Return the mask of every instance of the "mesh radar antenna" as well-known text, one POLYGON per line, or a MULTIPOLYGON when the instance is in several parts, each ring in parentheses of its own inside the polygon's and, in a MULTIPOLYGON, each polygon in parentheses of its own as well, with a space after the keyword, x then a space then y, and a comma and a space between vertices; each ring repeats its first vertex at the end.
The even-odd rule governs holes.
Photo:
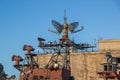
POLYGON ((79 23, 77 22, 73 22, 69 24, 67 24, 66 20, 67 22, 66 11, 65 9, 64 14, 64 24, 60 24, 60 23, 54 20, 51 21, 52 25, 55 27, 56 31, 52 30, 49 28, 48 31, 58 34, 61 34, 62 32, 62 37, 64 38, 68 38, 68 31, 70 31, 72 33, 76 33, 83 30, 84 28, 85 27, 81 26, 81 29, 76 30, 77 26, 78 28, 79 23))

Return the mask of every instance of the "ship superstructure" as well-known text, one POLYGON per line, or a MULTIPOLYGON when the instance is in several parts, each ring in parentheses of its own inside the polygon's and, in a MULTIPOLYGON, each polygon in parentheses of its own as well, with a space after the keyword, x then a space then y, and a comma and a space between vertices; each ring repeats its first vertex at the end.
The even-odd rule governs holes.
POLYGON ((38 39, 39 45, 38 45, 41 49, 46 50, 51 50, 52 54, 51 52, 52 55, 50 59, 46 65, 45 64, 43 68, 38 67, 40 66, 36 60, 35 61, 35 57, 38 55, 31 52, 35 50, 34 49, 32 46, 28 45, 24 45, 23 50, 26 51, 27 51, 25 55, 25 59, 22 58, 22 57, 15 55, 12 56, 12 60, 16 62, 14 66, 16 69, 20 71, 20 80, 72 80, 73 78, 71 76, 70 60, 70 56, 71 50, 72 50, 76 49, 81 50, 89 48, 94 48, 95 46, 88 44, 80 43, 78 44, 73 41, 69 39, 69 36, 68 31, 72 32, 70 33, 75 33, 80 31, 84 29, 83 28, 82 26, 81 29, 75 30, 77 28, 78 24, 78 22, 74 22, 70 24, 67 24, 66 12, 64 18, 64 23, 62 25, 56 21, 54 20, 52 20, 52 23, 57 31, 54 31, 49 28, 49 32, 50 31, 54 33, 61 34, 62 32, 62 37, 63 38, 59 39, 59 42, 53 41, 55 42, 45 42, 45 39, 39 37, 38 39), (24 63, 21 63, 22 62, 24 63))

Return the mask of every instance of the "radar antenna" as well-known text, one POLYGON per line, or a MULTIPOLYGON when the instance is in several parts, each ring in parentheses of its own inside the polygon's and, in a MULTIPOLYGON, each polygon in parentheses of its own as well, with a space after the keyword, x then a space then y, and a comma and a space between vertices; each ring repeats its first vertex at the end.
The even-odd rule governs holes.
POLYGON ((66 20, 67 22, 66 11, 65 9, 64 14, 64 22, 65 23, 61 24, 58 22, 54 20, 51 21, 52 25, 55 27, 56 31, 55 30, 51 30, 50 28, 47 30, 56 34, 61 34, 61 32, 63 36, 61 36, 67 39, 68 39, 68 31, 70 31, 72 33, 76 33, 82 31, 84 28, 82 25, 81 28, 77 30, 75 29, 78 27, 79 23, 77 22, 73 22, 69 24, 67 24, 66 20))
POLYGON ((59 34, 62 32, 63 26, 58 22, 54 20, 51 21, 53 25, 59 34))

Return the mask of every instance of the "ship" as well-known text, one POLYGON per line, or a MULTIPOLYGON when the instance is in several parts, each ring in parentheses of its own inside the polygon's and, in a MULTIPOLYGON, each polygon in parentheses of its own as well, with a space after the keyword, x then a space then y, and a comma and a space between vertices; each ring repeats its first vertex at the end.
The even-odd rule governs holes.
POLYGON ((82 25, 77 31, 76 28, 78 27, 79 23, 77 22, 73 22, 69 24, 67 22, 66 13, 65 11, 64 18, 64 22, 65 23, 61 24, 55 20, 52 20, 51 22, 53 26, 54 26, 56 30, 51 30, 49 27, 48 31, 59 35, 62 34, 62 36, 59 40, 58 38, 58 43, 56 40, 52 42, 52 41, 45 42, 47 41, 43 38, 39 37, 37 38, 38 42, 38 47, 44 51, 44 53, 42 53, 38 52, 41 54, 34 53, 34 49, 35 50, 31 45, 23 45, 23 51, 26 51, 25 56, 24 58, 18 55, 13 55, 12 57, 12 61, 15 61, 14 68, 15 68, 20 72, 19 79, 20 80, 120 80, 120 58, 119 54, 120 50, 118 45, 120 44, 120 40, 99 40, 99 49, 98 51, 94 51, 94 48, 96 48, 96 45, 94 44, 82 43, 77 43, 69 38, 69 33, 70 31, 73 35, 74 34, 83 30, 84 30, 84 27, 82 25), (89 49, 91 49, 91 51, 86 51, 89 49), (117 43, 117 47, 116 45, 117 43))
MULTIPOLYGON (((92 48, 96 47, 87 43, 75 43, 73 40, 69 39, 69 35, 68 32, 71 32, 73 34, 81 31, 85 28, 82 26, 81 25, 80 29, 76 30, 79 24, 78 22, 73 22, 69 24, 67 23, 66 12, 65 13, 64 18, 64 22, 65 23, 61 24, 53 19, 51 22, 57 31, 49 29, 47 30, 56 34, 62 34, 62 38, 58 39, 59 41, 60 42, 53 41, 55 42, 48 42, 46 43, 44 38, 38 37, 38 47, 39 47, 44 50, 50 50, 52 55, 51 56, 51 57, 47 64, 42 68, 40 68, 40 66, 35 58, 36 56, 37 58, 37 54, 33 53, 32 53, 35 49, 30 45, 25 45, 23 46, 23 50, 26 51, 25 57, 24 59, 21 57, 17 55, 13 55, 12 57, 12 61, 15 61, 15 63, 14 67, 19 71, 20 71, 20 76, 19 80, 74 80, 74 79, 71 75, 70 60, 70 56, 71 52, 78 50, 83 50, 88 48, 92 48)), ((46 53, 47 55, 47 52, 46 53)))

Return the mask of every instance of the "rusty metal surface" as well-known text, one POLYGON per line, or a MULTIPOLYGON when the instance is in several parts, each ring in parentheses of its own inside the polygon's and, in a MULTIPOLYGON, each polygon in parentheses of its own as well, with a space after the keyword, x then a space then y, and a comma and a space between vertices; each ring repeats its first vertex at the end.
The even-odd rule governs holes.
POLYGON ((13 55, 12 57, 12 61, 16 61, 15 65, 19 65, 19 62, 24 60, 19 56, 13 55))
POLYGON ((70 72, 68 70, 64 69, 47 69, 41 68, 39 69, 33 69, 31 72, 28 68, 26 71, 21 72, 20 76, 20 80, 24 80, 25 79, 25 75, 26 73, 26 77, 29 73, 29 78, 26 79, 31 80, 69 80, 70 78, 70 72))
POLYGON ((19 80, 40 80, 38 79, 47 80, 59 80, 57 79, 62 80, 69 80, 70 78, 70 70, 64 67, 59 67, 56 65, 52 67, 43 68, 39 68, 39 66, 35 60, 34 61, 34 57, 37 55, 30 52, 33 50, 32 46, 26 45, 22 47, 24 48, 23 49, 27 51, 25 55, 25 60, 24 60, 19 56, 14 55, 12 56, 12 60, 16 62, 15 63, 14 67, 20 71, 20 76, 19 80), (26 61, 26 63, 20 64, 20 61, 26 61))
POLYGON ((116 78, 117 76, 115 72, 111 71, 106 71, 108 72, 100 72, 96 73, 98 74, 102 77, 109 78, 116 78))
POLYGON ((43 48, 44 53, 49 53, 46 51, 51 51, 52 56, 51 57, 47 64, 43 68, 39 68, 38 62, 34 60, 34 57, 38 57, 36 56, 38 55, 31 52, 35 50, 34 49, 32 46, 28 45, 24 45, 23 48, 24 51, 27 51, 25 55, 24 61, 20 56, 13 55, 12 60, 16 62, 14 66, 16 69, 20 71, 20 80, 69 80, 71 76, 70 59, 70 55, 71 51, 84 50, 88 49, 89 48, 93 48, 96 46, 86 43, 78 43, 78 44, 73 41, 69 39, 69 36, 68 31, 72 32, 70 33, 75 33, 80 31, 84 29, 83 28, 82 26, 81 29, 77 30, 74 30, 77 28, 78 24, 78 22, 74 22, 70 24, 67 24, 66 12, 65 11, 64 22, 65 23, 61 24, 54 20, 52 20, 52 23, 55 28, 58 31, 54 31, 49 29, 48 31, 50 31, 57 34, 61 34, 62 32, 62 36, 59 40, 59 42, 54 41, 54 42, 49 41, 46 44, 45 39, 39 37, 38 40, 39 43, 38 48, 39 46, 42 50, 43 48), (23 62, 21 65, 20 62, 23 62))

